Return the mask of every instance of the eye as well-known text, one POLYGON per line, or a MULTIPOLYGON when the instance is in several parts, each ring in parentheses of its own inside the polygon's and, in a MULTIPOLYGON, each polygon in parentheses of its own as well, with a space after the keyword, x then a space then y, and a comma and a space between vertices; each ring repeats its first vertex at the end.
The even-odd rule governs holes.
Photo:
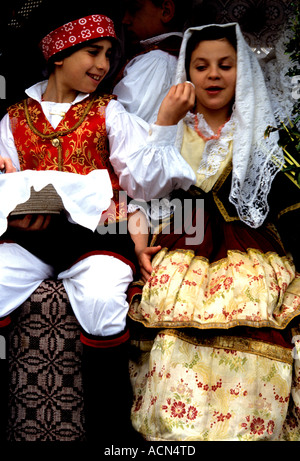
POLYGON ((196 67, 196 70, 200 71, 200 72, 205 70, 206 68, 206 66, 202 65, 200 65, 196 67))
POLYGON ((220 67, 221 69, 227 71, 225 70, 229 70, 233 67, 229 65, 220 65, 220 67))
POLYGON ((97 56, 98 52, 99 52, 98 49, 94 49, 95 48, 91 49, 88 49, 87 51, 90 55, 95 56, 97 56))
POLYGON ((109 59, 113 58, 112 57, 112 50, 110 49, 108 50, 107 50, 106 54, 106 58, 109 59))

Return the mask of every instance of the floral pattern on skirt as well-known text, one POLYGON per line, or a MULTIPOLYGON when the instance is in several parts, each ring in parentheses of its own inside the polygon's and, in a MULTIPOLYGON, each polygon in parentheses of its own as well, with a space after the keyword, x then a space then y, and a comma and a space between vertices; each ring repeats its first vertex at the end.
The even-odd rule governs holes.
POLYGON ((295 376, 293 415, 290 410, 293 369, 293 356, 292 351, 281 346, 272 345, 259 341, 244 342, 242 338, 217 336, 210 343, 201 342, 174 330, 161 330, 147 350, 147 343, 137 343, 140 347, 140 357, 131 363, 131 376, 134 392, 134 403, 132 409, 132 421, 135 428, 148 440, 202 441, 237 440, 255 441, 262 440, 299 440, 300 434, 299 418, 300 412, 297 385, 300 389, 300 376, 298 367, 295 376))
POLYGON ((131 302, 129 316, 134 320, 141 322, 148 327, 193 327, 205 329, 212 328, 230 328, 237 325, 247 325, 257 327, 269 326, 280 329, 285 327, 291 319, 300 314, 300 275, 295 273, 295 269, 292 261, 273 252, 263 253, 256 249, 250 249, 246 252, 228 250, 227 257, 211 264, 207 259, 197 256, 190 250, 181 250, 169 251, 165 248, 160 251, 153 260, 154 269, 150 278, 144 287, 141 296, 131 302))

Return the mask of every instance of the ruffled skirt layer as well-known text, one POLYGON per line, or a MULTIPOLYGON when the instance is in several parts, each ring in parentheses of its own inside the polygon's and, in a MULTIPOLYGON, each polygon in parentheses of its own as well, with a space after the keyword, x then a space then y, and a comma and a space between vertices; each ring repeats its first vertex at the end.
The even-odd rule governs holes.
POLYGON ((153 261, 153 273, 144 287, 137 283, 131 290, 129 316, 133 322, 132 335, 137 354, 131 362, 131 375, 135 398, 132 410, 133 426, 148 440, 300 440, 300 400, 299 396, 300 378, 297 357, 298 340, 297 319, 300 312, 300 276, 296 273, 292 260, 285 255, 279 240, 271 228, 266 227, 259 230, 250 229, 238 221, 212 223, 211 217, 205 215, 204 238, 201 244, 187 246, 185 236, 174 232, 159 235, 154 244, 161 244, 162 248, 153 261))

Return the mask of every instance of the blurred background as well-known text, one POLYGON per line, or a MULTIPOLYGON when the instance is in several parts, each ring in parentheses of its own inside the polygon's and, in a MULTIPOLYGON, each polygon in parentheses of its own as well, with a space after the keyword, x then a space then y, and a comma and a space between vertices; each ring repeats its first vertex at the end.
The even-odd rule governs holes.
MULTIPOLYGON (((122 13, 122 0, 111 0, 105 2, 90 0, 75 3, 68 0, 11 0, 2 3, 0 18, 0 118, 4 114, 7 106, 23 98, 25 89, 40 80, 44 79, 43 69, 44 63, 38 45, 41 38, 64 22, 86 15, 99 12, 107 14, 114 19, 118 35, 122 39, 121 17, 122 13)), ((271 52, 282 31, 288 26, 288 21, 293 15, 294 3, 286 0, 262 0, 258 1, 250 0, 194 0, 194 7, 187 25, 197 25, 205 23, 217 23, 238 22, 248 42, 258 56, 263 58, 271 52)))

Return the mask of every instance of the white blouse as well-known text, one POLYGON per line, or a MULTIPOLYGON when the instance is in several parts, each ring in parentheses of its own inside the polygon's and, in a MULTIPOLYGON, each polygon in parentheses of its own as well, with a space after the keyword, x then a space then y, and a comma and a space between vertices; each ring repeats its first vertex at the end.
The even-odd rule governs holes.
MULTIPOLYGON (((140 117, 149 123, 155 123, 158 111, 162 101, 173 84, 174 77, 176 73, 177 58, 162 50, 151 50, 135 57, 127 64, 124 70, 122 78, 112 91, 117 95, 118 99, 127 111, 140 117)), ((172 32, 171 34, 165 34, 145 40, 141 42, 142 47, 148 47, 149 45, 158 43, 171 35, 177 35, 182 37, 181 33, 172 32)))

